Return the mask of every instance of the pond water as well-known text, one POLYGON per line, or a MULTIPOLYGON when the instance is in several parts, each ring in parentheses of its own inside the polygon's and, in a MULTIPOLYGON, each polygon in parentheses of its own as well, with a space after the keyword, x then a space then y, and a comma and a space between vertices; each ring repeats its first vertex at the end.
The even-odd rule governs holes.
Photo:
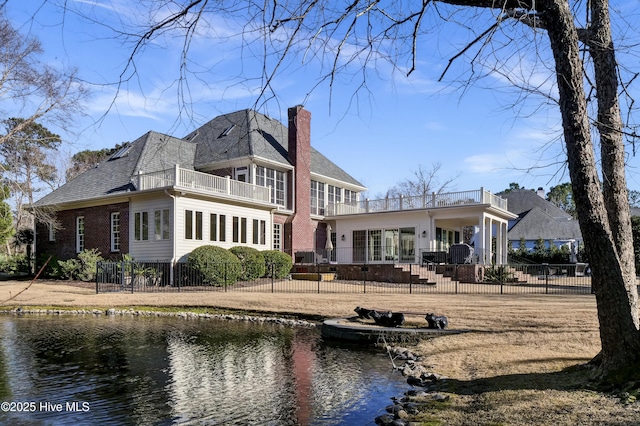
POLYGON ((392 396, 400 396, 407 388, 406 381, 393 369, 386 353, 323 341, 317 329, 245 322, 143 317, 26 315, 0 317, 0 380, 0 424, 22 425, 93 424, 152 425, 190 424, 220 425, 375 425, 374 418, 383 413, 392 396))

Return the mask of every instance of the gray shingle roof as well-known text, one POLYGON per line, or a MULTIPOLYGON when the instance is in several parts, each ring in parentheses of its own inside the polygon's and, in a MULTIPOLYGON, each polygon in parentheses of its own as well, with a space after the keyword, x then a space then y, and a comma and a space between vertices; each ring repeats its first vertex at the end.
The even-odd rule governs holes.
POLYGON ((545 199, 539 196, 535 191, 529 190, 513 190, 515 191, 505 192, 497 194, 501 197, 508 200, 508 210, 513 213, 520 215, 536 207, 545 212, 551 217, 556 218, 572 218, 569 214, 560 209, 545 199))
POLYGON ((178 164, 184 168, 192 168, 195 145, 180 139, 154 132, 149 132, 129 144, 130 149, 125 155, 118 158, 111 158, 102 162, 97 166, 84 172, 34 203, 36 207, 62 204, 76 201, 94 199, 118 193, 134 190, 130 179, 140 171, 146 173, 171 168, 178 164))
POLYGON ((582 239, 578 221, 566 219, 558 219, 551 216, 546 212, 537 207, 533 207, 516 222, 507 233, 510 240, 519 240, 523 238, 526 240, 534 240, 541 238, 545 240, 566 239, 582 239))
POLYGON ((287 156, 287 128, 278 121, 251 110, 244 110, 216 117, 185 137, 184 139, 198 144, 195 165, 196 169, 235 159, 255 156, 266 160, 290 166, 287 156))
MULTIPOLYGON (((288 140, 288 130, 282 123, 252 110, 242 110, 215 118, 182 139, 151 131, 129 144, 130 148, 126 155, 116 159, 110 159, 83 173, 34 203, 36 207, 47 206, 100 198, 113 194, 134 190, 130 179, 138 173, 147 173, 173 168, 177 163, 181 168, 193 169, 214 168, 218 164, 237 159, 253 158, 290 167, 287 150, 288 140)), ((316 150, 311 148, 311 172, 364 188, 362 184, 316 150)))
MULTIPOLYGON (((197 143, 196 161, 194 165, 196 169, 207 167, 233 159, 250 157, 280 164, 290 167, 291 163, 288 158, 288 129, 279 121, 252 110, 243 110, 217 117, 185 137, 185 140, 197 143)), ((312 147, 311 152, 311 171, 314 173, 365 188, 362 184, 322 154, 312 147)))

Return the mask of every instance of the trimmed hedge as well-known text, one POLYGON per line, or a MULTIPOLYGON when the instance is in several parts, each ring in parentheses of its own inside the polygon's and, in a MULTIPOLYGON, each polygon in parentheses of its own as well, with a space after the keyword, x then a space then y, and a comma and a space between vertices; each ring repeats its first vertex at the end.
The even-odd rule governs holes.
POLYGON ((232 253, 241 261, 242 271, 240 278, 241 280, 248 281, 254 280, 265 276, 266 270, 265 259, 262 253, 255 248, 244 246, 236 246, 228 250, 232 253))
POLYGON ((293 262, 291 256, 283 252, 275 250, 266 250, 261 252, 264 256, 266 268, 266 277, 271 278, 283 278, 289 275, 293 265, 293 262))
POLYGON ((232 285, 242 276, 242 266, 240 260, 230 251, 221 247, 209 245, 204 245, 195 249, 188 255, 187 260, 188 265, 193 268, 201 274, 204 284, 219 286, 232 285))

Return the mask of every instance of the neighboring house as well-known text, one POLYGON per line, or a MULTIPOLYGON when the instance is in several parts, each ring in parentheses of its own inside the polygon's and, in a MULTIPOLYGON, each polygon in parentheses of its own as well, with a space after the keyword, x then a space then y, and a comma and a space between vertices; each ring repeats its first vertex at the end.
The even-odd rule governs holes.
POLYGON ((322 223, 325 204, 337 201, 354 202, 366 187, 310 146, 310 113, 299 106, 289 109, 289 127, 249 109, 217 117, 182 139, 151 132, 126 145, 106 161, 78 176, 36 202, 34 208, 55 209, 60 227, 55 231, 40 224, 37 229, 36 251, 38 255, 53 254, 60 259, 71 258, 86 248, 97 248, 106 258, 116 258, 127 252, 138 261, 181 261, 196 247, 206 244, 218 245, 227 248, 244 244, 259 249, 275 249, 292 253, 310 251, 326 245, 326 224, 322 223))
POLYGON ((516 190, 499 194, 508 201, 508 209, 513 213, 517 214, 517 218, 509 222, 508 240, 514 249, 518 249, 523 239, 527 249, 532 250, 538 240, 543 240, 547 249, 552 245, 559 247, 565 246, 575 254, 578 247, 583 241, 578 221, 571 216, 548 201, 544 197, 544 192, 541 187, 538 191, 526 190, 516 190))

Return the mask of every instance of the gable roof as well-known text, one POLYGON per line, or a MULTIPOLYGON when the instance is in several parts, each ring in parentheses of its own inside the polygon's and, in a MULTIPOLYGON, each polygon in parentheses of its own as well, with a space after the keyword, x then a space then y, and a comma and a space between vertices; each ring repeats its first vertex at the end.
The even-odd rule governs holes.
POLYGON ((558 219, 572 219, 571 215, 570 215, 542 197, 539 196, 535 191, 522 189, 499 193, 498 195, 503 198, 508 200, 507 207, 510 212, 520 215, 536 207, 546 213, 550 217, 558 219))
POLYGON ((140 172, 150 172, 163 170, 173 167, 177 164, 184 168, 192 168, 193 160, 195 153, 195 145, 180 139, 154 132, 149 132, 127 145, 128 150, 121 150, 124 154, 119 156, 115 154, 95 167, 84 172, 34 203, 35 207, 63 204, 83 200, 97 199, 107 196, 134 190, 131 180, 132 177, 140 172))
POLYGON ((578 221, 554 218, 546 212, 537 207, 534 207, 521 216, 519 220, 509 229, 508 234, 509 240, 519 240, 523 238, 526 240, 535 240, 541 238, 547 240, 582 239, 578 221))

